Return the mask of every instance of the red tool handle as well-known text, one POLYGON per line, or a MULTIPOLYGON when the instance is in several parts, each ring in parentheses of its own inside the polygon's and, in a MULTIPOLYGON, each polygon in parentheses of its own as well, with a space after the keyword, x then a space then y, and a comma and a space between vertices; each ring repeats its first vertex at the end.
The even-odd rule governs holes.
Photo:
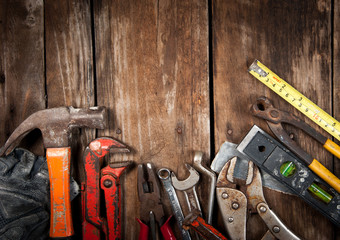
POLYGON ((110 175, 106 175, 101 178, 101 188, 104 190, 105 200, 107 219, 107 228, 106 239, 109 240, 121 239, 121 212, 120 191, 120 187, 117 187, 115 178, 110 175))
POLYGON ((71 212, 70 187, 70 159, 71 151, 69 146, 64 148, 47 148, 46 152, 46 156, 48 165, 50 184, 51 208, 50 225, 50 238, 59 238, 71 236, 74 234, 71 212))
POLYGON ((104 191, 105 195, 105 199, 107 218, 107 228, 106 239, 110 240, 121 239, 121 202, 120 198, 121 196, 120 177, 123 172, 128 166, 127 162, 123 163, 117 163, 109 165, 105 167, 101 170, 102 175, 101 180, 101 187, 104 191))
POLYGON ((136 219, 140 225, 140 227, 139 238, 137 239, 142 240, 148 240, 149 236, 149 227, 140 220, 141 219, 136 218, 136 219))
POLYGON ((176 238, 170 226, 169 222, 172 216, 170 216, 166 221, 160 228, 162 234, 164 238, 164 240, 176 240, 176 238))
POLYGON ((85 183, 82 183, 81 188, 82 192, 81 190, 82 211, 82 232, 83 240, 89 239, 90 240, 100 240, 100 229, 99 229, 91 223, 87 221, 86 217, 86 203, 85 198, 86 200, 85 191, 85 187, 86 187, 85 183))

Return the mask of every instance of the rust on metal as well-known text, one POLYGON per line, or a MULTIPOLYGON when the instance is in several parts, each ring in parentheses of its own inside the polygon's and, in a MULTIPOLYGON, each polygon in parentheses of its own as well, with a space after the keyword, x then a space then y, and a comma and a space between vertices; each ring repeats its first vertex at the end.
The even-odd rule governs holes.
POLYGON ((75 128, 84 127, 104 129, 106 125, 106 107, 94 107, 86 109, 69 107, 61 107, 59 108, 54 108, 38 111, 31 115, 18 126, 8 139, 5 144, 0 153, 0 156, 7 154, 13 150, 28 133, 37 128, 41 131, 45 148, 66 147, 70 145, 69 137, 72 129, 75 128))
POLYGON ((301 148, 294 140, 294 135, 287 133, 283 127, 282 123, 290 124, 302 130, 319 142, 323 145, 326 143, 327 139, 326 137, 322 135, 313 128, 303 121, 294 115, 288 112, 283 111, 276 109, 268 98, 261 96, 263 97, 258 98, 255 104, 253 104, 251 111, 254 116, 261 118, 267 121, 268 126, 276 137, 293 152, 299 157, 308 165, 312 164, 313 159, 310 155, 301 148))
POLYGON ((206 223, 202 217, 200 217, 200 211, 196 209, 195 209, 189 213, 185 218, 182 224, 182 227, 188 231, 191 227, 203 237, 206 239, 217 240, 226 240, 227 238, 225 237, 217 230, 212 226, 206 223))

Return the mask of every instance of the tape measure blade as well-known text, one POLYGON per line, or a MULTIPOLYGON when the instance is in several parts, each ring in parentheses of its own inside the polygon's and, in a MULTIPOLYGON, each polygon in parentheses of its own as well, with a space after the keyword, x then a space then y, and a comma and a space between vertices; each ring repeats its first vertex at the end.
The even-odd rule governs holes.
POLYGON ((259 61, 255 60, 251 65, 248 70, 250 74, 251 74, 289 103, 330 134, 337 139, 340 140, 340 123, 306 97, 293 87, 273 72, 259 61))

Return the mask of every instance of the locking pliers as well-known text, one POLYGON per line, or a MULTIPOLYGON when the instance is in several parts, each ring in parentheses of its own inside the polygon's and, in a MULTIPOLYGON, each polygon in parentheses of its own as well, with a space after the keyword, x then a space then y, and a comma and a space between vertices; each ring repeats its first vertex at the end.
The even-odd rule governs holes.
POLYGON ((298 240, 299 238, 287 228, 268 206, 263 194, 261 175, 259 170, 255 164, 251 161, 247 162, 243 162, 234 157, 225 164, 218 177, 216 191, 219 208, 222 213, 224 225, 229 235, 230 239, 235 240, 246 240, 246 228, 248 209, 250 213, 258 213, 269 229, 262 239, 289 239, 298 240))

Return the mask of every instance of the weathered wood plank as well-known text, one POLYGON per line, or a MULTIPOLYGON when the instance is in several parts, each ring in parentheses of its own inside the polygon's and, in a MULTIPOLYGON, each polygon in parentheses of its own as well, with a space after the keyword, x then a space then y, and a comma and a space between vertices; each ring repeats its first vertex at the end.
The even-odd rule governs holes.
MULTIPOLYGON (((215 135, 216 149, 226 140, 236 143, 241 141, 243 136, 248 132, 253 124, 257 124, 269 133, 270 131, 264 122, 251 116, 249 109, 259 96, 264 95, 272 99, 274 104, 277 108, 292 112, 305 120, 321 132, 322 130, 253 77, 247 73, 247 69, 254 59, 258 59, 326 111, 331 112, 331 30, 331 2, 323 0, 294 2, 290 1, 225 1, 213 0, 213 47, 215 135)), ((299 199, 271 191, 265 190, 265 196, 269 205, 295 233, 305 239, 332 239, 333 235, 332 224, 324 217, 299 199)), ((303 148, 332 170, 332 157, 323 148, 300 131, 287 126, 288 131, 293 133, 294 137, 303 148)), ((263 235, 266 228, 259 219, 251 221, 248 232, 249 239, 258 239, 263 235)))
MULTIPOLYGON (((9 136, 19 124, 31 114, 41 109, 45 108, 45 93, 44 70, 44 38, 43 33, 44 29, 43 22, 43 1, 36 0, 30 1, 0 1, 0 105, 2 112, 0 119, 0 145, 3 145, 9 136)), ((23 144, 28 148, 37 154, 43 154, 43 148, 41 144, 37 144, 39 134, 29 135, 30 143, 23 144), (31 146, 33 142, 38 146, 31 146)))
MULTIPOLYGON (((81 1, 45 1, 45 8, 46 62, 46 76, 47 102, 49 108, 63 106, 71 106, 79 108, 94 106, 95 102, 95 86, 94 82, 92 44, 90 0, 83 0, 81 1)), ((95 130, 89 129, 75 131, 73 136, 74 142, 72 145, 72 176, 80 183, 83 179, 83 173, 82 154, 87 144, 95 138, 95 130)), ((73 218, 76 235, 81 236, 81 205, 79 196, 72 204, 73 218)))
MULTIPOLYGON (((187 172, 184 167, 185 162, 192 163, 194 150, 200 150, 210 157, 209 123, 208 52, 208 34, 207 1, 115 1, 102 1, 94 3, 98 103, 110 107, 110 129, 99 134, 117 137, 134 149, 132 154, 121 156, 115 155, 113 161, 132 159, 136 164, 150 162, 154 163, 156 169, 167 167, 176 172, 179 178, 183 178, 187 172)), ((139 227, 134 217, 139 217, 139 205, 136 184, 136 167, 126 177, 123 186, 124 190, 123 207, 123 227, 124 239, 135 239, 138 235, 139 227)), ((166 214, 170 214, 170 208, 167 204, 166 214)), ((180 196, 183 205, 185 205, 184 198, 180 196)), ((163 198, 167 202, 167 197, 164 193, 163 198)), ((172 226, 177 227, 172 220, 172 226)))

